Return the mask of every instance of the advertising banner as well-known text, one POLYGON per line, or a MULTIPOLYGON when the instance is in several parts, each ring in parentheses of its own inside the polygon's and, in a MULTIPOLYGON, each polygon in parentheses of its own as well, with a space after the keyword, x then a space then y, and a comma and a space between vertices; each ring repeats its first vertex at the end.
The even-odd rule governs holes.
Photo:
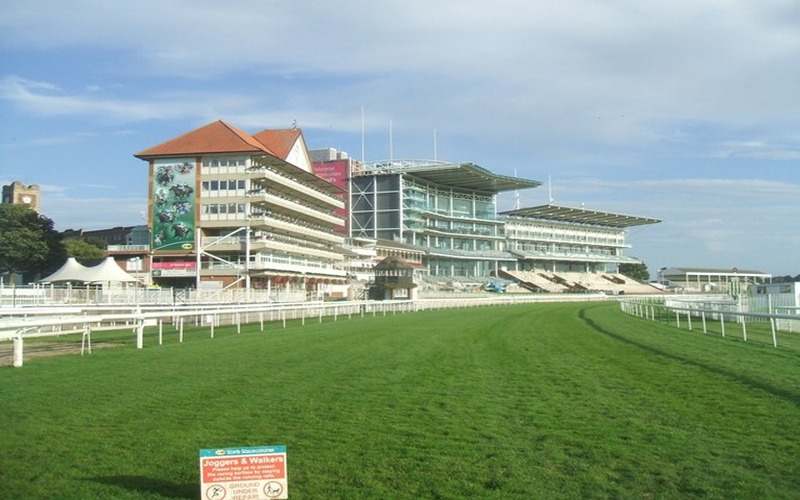
MULTIPOLYGON (((347 197, 347 191, 349 184, 349 174, 350 160, 335 160, 337 161, 320 162, 314 163, 314 174, 332 184, 340 188, 346 190, 344 194, 339 197, 344 200, 346 204, 349 204, 347 197)), ((347 225, 347 208, 342 209, 335 209, 334 213, 345 220, 347 225)), ((347 232, 346 226, 341 226, 334 229, 338 232, 347 232)))
POLYGON ((166 261, 162 262, 154 261, 151 267, 152 275, 155 277, 191 277, 197 275, 197 266, 195 261, 166 261))
POLYGON ((196 170, 193 158, 184 159, 155 160, 153 176, 153 212, 152 216, 153 226, 151 247, 154 253, 162 251, 185 251, 194 249, 196 201, 195 187, 196 183, 196 170))

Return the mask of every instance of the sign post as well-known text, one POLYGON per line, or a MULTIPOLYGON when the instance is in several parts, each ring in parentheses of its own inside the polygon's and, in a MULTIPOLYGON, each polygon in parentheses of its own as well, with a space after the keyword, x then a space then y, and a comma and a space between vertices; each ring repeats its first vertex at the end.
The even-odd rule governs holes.
POLYGON ((257 500, 288 499, 288 486, 286 462, 286 447, 282 445, 272 446, 214 449, 200 449, 201 486, 201 499, 206 500, 257 500))

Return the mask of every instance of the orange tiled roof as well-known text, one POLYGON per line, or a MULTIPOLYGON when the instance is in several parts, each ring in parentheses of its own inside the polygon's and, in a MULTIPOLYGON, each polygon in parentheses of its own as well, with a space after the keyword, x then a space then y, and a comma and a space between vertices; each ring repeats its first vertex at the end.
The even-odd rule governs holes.
POLYGON ((252 136, 222 121, 218 120, 158 145, 135 154, 134 156, 140 158, 181 155, 219 153, 236 153, 240 152, 255 153, 267 153, 274 156, 279 156, 268 147, 252 136))
POLYGON ((282 129, 264 130, 253 135, 253 137, 271 150, 274 154, 282 159, 286 160, 293 147, 301 136, 303 132, 298 128, 292 128, 290 129, 282 129))

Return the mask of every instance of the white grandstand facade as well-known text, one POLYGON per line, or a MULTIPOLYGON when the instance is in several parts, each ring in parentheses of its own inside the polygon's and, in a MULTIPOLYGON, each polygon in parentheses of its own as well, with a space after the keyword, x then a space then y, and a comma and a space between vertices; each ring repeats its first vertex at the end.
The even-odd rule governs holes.
POLYGON ((625 255, 627 227, 660 222, 652 219, 550 205, 497 213, 497 194, 539 187, 539 181, 495 174, 475 164, 419 160, 396 160, 362 164, 329 154, 314 162, 299 129, 267 130, 250 135, 219 120, 134 155, 148 163, 150 175, 149 220, 152 235, 149 258, 150 283, 171 287, 270 289, 308 295, 353 296, 358 286, 367 286, 370 271, 385 256, 401 257, 415 267, 414 275, 428 282, 490 283, 494 280, 513 280, 530 291, 549 292, 621 289, 626 280, 617 273, 619 264, 640 262, 625 255))
POLYGON ((538 181, 497 175, 474 164, 422 161, 403 161, 395 160, 370 164, 351 177, 350 236, 397 241, 424 250, 423 265, 428 279, 481 282, 502 277, 522 282, 532 291, 551 292, 597 290, 636 291, 637 286, 617 273, 619 264, 641 262, 623 253, 631 246, 625 241, 628 227, 661 222, 654 219, 552 205, 514 210, 500 213, 496 211, 498 193, 533 188, 542 184, 538 181))

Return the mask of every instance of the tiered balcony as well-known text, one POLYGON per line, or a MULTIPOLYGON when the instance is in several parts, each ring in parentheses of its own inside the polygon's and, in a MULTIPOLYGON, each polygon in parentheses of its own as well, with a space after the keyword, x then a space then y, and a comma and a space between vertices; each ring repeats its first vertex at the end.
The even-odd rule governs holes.
POLYGON ((344 201, 338 198, 309 187, 297 181, 266 168, 251 169, 251 183, 262 185, 267 181, 272 184, 276 184, 291 190, 292 194, 301 199, 315 200, 313 202, 320 203, 333 209, 343 209, 345 205, 344 201))
MULTIPOLYGON (((270 250, 303 256, 315 257, 329 261, 344 261, 343 255, 335 251, 304 244, 299 240, 291 238, 284 238, 272 234, 251 237, 250 244, 251 251, 255 253, 270 250)), ((245 251, 246 241, 244 235, 236 235, 229 237, 205 237, 202 241, 203 247, 212 247, 215 252, 241 252, 245 251)))
MULTIPOLYGON (((340 217, 328 212, 323 211, 295 200, 279 196, 266 190, 257 190, 249 193, 248 196, 252 204, 263 206, 277 212, 291 212, 293 217, 301 218, 307 220, 312 223, 320 223, 322 222, 338 226, 344 225, 344 220, 340 217)), ((255 216, 259 216, 256 212, 255 216)))
POLYGON ((290 221, 269 216, 252 217, 250 223, 251 227, 264 230, 272 233, 302 237, 304 239, 326 244, 343 244, 343 237, 334 233, 320 230, 301 225, 290 221))

